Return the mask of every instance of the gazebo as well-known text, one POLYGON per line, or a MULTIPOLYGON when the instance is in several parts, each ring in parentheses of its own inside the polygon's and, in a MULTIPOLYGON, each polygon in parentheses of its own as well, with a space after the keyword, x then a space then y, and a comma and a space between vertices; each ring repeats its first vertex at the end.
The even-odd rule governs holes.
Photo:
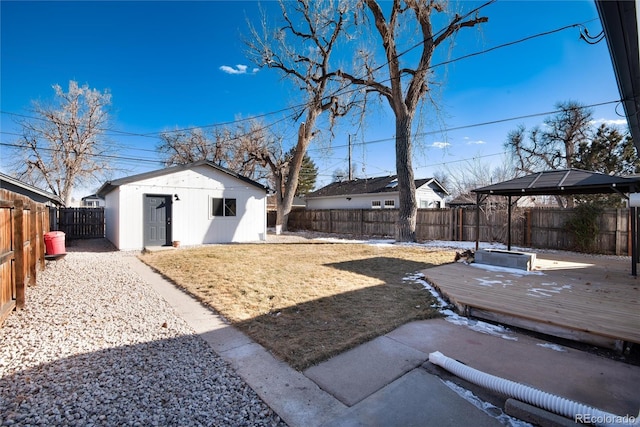
MULTIPOLYGON (((504 196, 508 198, 508 220, 507 243, 508 250, 511 250, 512 199, 525 196, 542 195, 557 195, 566 196, 580 194, 608 194, 617 193, 629 200, 629 194, 640 191, 640 178, 614 176, 577 169, 566 169, 562 170, 553 170, 530 174, 526 176, 471 190, 476 194, 476 251, 479 247, 480 215, 480 204, 490 195, 504 196)), ((637 208, 631 205, 631 243, 632 275, 637 276, 638 253, 637 242, 638 221, 637 208)))

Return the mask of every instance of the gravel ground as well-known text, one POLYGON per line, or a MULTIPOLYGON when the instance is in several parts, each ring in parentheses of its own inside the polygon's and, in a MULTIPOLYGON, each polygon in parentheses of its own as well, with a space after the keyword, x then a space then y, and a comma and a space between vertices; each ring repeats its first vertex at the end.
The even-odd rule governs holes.
POLYGON ((123 257, 132 257, 134 253, 112 252, 107 241, 94 241, 69 248, 66 257, 56 262, 49 262, 45 270, 39 273, 37 286, 26 289, 26 309, 11 314, 0 329, 0 425, 83 426, 101 425, 166 426, 285 426, 283 422, 233 370, 175 314, 165 301, 127 267, 123 257))

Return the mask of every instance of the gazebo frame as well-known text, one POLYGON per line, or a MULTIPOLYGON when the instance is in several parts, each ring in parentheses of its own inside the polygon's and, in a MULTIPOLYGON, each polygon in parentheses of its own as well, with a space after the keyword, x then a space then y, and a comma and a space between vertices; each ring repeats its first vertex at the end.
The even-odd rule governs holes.
MULTIPOLYGON (((480 204, 490 195, 504 196, 508 198, 507 206, 508 210, 507 248, 511 251, 511 240, 512 206, 520 197, 538 195, 558 195, 565 196, 581 194, 611 194, 616 193, 628 200, 631 193, 635 193, 640 190, 640 178, 632 178, 609 175, 577 169, 567 169, 545 171, 471 190, 476 194, 476 251, 479 247, 480 223, 480 204), (512 204, 512 197, 518 198, 512 204)), ((638 251, 638 216, 637 207, 631 205, 630 209, 631 231, 631 241, 632 275, 637 277, 638 251)))

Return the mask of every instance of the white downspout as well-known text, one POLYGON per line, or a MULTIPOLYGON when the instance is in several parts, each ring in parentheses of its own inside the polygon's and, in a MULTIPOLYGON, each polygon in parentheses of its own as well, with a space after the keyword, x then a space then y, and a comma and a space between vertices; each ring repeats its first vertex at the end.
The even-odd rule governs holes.
POLYGON ((621 416, 613 414, 564 398, 512 381, 503 378, 488 374, 467 366, 438 352, 429 353, 429 361, 472 383, 521 401, 561 415, 577 422, 594 424, 600 426, 640 426, 640 414, 636 417, 627 415, 621 416))

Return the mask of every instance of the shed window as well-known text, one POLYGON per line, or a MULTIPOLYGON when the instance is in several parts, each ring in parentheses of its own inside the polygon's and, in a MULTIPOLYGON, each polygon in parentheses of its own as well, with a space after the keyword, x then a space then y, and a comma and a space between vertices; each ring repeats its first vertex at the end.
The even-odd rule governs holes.
POLYGON ((211 201, 212 212, 212 216, 222 216, 226 217, 231 216, 236 216, 236 198, 212 198, 211 201))
POLYGON ((381 201, 379 200, 375 200, 371 202, 371 207, 374 209, 380 209, 381 207, 381 201))
POLYGON ((385 208, 395 208, 395 201, 393 200, 385 200, 384 204, 385 208))

